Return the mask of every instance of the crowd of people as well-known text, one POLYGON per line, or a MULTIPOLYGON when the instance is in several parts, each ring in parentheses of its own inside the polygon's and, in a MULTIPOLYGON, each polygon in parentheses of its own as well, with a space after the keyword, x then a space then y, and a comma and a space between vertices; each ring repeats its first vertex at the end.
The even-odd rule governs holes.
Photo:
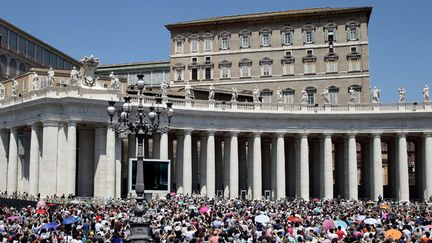
MULTIPOLYGON (((260 201, 213 199, 196 196, 188 197, 173 194, 165 198, 157 198, 145 202, 146 211, 145 216, 150 226, 149 233, 154 242, 335 242, 432 242, 431 232, 432 224, 432 206, 425 202, 416 202, 406 203, 386 201, 358 201, 338 199, 305 201, 300 199, 292 200, 270 201, 264 200, 260 201)), ((18 208, 0 205, 0 242, 128 242, 131 233, 129 223, 135 204, 133 200, 114 200, 82 202, 66 198, 64 203, 47 203, 41 199, 36 206, 29 206, 18 208)))

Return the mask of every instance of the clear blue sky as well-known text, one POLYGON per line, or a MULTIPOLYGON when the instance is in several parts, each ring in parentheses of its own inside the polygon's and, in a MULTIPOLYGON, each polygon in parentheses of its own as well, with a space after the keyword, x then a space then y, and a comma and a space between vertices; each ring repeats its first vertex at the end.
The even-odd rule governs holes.
POLYGON ((407 101, 421 100, 422 87, 427 84, 432 88, 432 47, 432 0, 426 0, 315 0, 219 0, 215 1, 205 0, 161 0, 157 1, 143 0, 86 0, 64 1, 52 0, 32 1, 0 0, 0 16, 10 22, 77 59, 90 54, 100 57, 101 63, 106 64, 169 59, 169 33, 163 25, 170 23, 206 17, 283 10, 323 7, 372 6, 373 10, 369 27, 369 50, 371 77, 371 86, 376 85, 382 89, 382 99, 386 102, 397 102, 398 98, 397 90, 401 85, 407 89, 407 101))

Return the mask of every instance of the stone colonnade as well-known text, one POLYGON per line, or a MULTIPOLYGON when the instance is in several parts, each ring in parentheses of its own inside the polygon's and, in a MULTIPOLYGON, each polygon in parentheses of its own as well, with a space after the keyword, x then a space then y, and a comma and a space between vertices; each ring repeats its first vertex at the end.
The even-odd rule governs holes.
MULTIPOLYGON (((197 131, 190 129, 177 129, 145 141, 146 158, 171 159, 171 191, 190 195, 194 192, 210 197, 215 197, 259 199, 266 196, 276 200, 287 197, 316 198, 333 198, 339 196, 352 199, 365 198, 377 200, 380 195, 385 196, 382 143, 387 145, 388 175, 388 196, 403 201, 408 201, 410 197, 408 146, 407 137, 413 135, 409 133, 352 133, 347 134, 333 133, 244 132, 232 131, 197 131)), ((38 193, 43 196, 69 194, 92 197, 119 197, 128 193, 126 188, 127 164, 130 158, 135 158, 136 146, 133 135, 128 139, 120 138, 107 124, 90 126, 71 121, 42 121, 23 127, 15 127, 0 130, 0 191, 38 193)), ((428 199, 432 194, 432 168, 432 135, 428 133, 416 133, 416 176, 417 198, 428 199)))

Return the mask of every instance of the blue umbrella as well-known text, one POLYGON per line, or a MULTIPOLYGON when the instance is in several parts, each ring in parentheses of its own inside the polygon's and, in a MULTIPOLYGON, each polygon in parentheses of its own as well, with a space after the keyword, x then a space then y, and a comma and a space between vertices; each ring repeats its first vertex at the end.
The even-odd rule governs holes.
POLYGON ((336 222, 336 227, 341 226, 341 228, 342 228, 346 229, 348 226, 346 222, 342 220, 336 220, 335 224, 336 222))
POLYGON ((41 229, 47 229, 45 230, 54 229, 60 226, 60 225, 55 222, 52 222, 48 223, 44 225, 41 226, 41 229))
POLYGON ((63 220, 62 223, 62 224, 66 225, 75 223, 79 220, 78 219, 72 216, 70 217, 69 217, 63 220))

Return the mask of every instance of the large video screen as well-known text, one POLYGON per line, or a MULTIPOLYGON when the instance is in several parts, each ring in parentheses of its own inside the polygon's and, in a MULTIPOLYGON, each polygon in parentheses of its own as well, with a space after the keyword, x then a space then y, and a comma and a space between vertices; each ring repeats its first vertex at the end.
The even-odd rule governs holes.
MULTIPOLYGON (((169 161, 153 160, 147 160, 145 159, 143 164, 144 180, 144 189, 146 192, 155 191, 164 191, 169 192, 169 161)), ((132 190, 135 190, 136 178, 137 164, 137 160, 132 160, 132 190)))

